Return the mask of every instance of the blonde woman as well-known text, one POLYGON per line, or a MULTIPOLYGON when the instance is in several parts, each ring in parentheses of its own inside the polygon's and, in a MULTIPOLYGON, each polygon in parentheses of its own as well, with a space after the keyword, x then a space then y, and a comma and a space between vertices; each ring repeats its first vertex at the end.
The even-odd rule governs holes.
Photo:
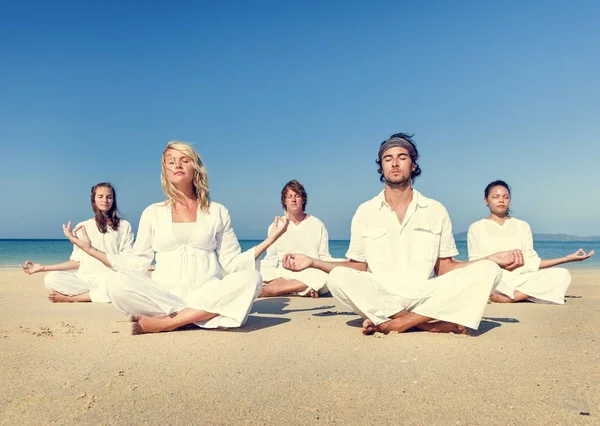
POLYGON ((133 334, 170 331, 187 324, 194 324, 202 328, 239 327, 245 323, 252 304, 260 292, 262 280, 256 269, 258 257, 286 231, 288 219, 276 217, 272 231, 262 243, 243 253, 232 227, 228 210, 220 204, 210 201, 206 169, 196 151, 187 143, 172 140, 163 151, 161 181, 167 200, 147 207, 141 217, 136 241, 131 255, 106 254, 95 249, 86 238, 85 227, 81 227, 80 237, 75 236, 78 229, 70 230, 70 223, 64 226, 65 235, 76 245, 108 266, 120 272, 109 287, 109 296, 116 307, 125 313, 131 314, 133 334), (156 262, 151 278, 144 274, 154 258, 156 262))

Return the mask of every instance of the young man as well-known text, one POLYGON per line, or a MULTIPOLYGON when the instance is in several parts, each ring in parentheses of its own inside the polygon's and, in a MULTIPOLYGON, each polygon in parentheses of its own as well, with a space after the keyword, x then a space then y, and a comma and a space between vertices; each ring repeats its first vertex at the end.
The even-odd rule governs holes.
POLYGON ((329 252, 329 241, 327 229, 323 223, 314 216, 305 213, 308 197, 304 186, 296 180, 291 180, 285 184, 281 192, 281 204, 289 221, 287 232, 277 242, 267 249, 266 257, 261 261, 261 273, 264 283, 259 297, 272 297, 290 294, 297 294, 301 296, 310 296, 314 298, 327 291, 326 282, 328 276, 325 272, 314 269, 297 272, 293 272, 283 268, 281 261, 284 255, 288 253, 299 253, 322 260, 334 261, 329 252))
POLYGON ((415 178, 421 174, 417 148, 409 135, 398 133, 381 143, 377 163, 384 190, 374 198, 360 205, 352 221, 350 246, 346 256, 351 261, 342 263, 331 263, 298 254, 284 255, 283 264, 285 268, 295 271, 313 268, 330 273, 327 283, 329 290, 343 305, 364 317, 363 334, 370 334, 376 331, 387 333, 391 331, 402 332, 414 327, 426 331, 464 333, 467 327, 477 330, 490 294, 501 278, 500 266, 511 270, 524 264, 522 253, 517 250, 498 253, 476 262, 458 262, 452 258, 458 254, 454 240, 449 215, 442 204, 421 194, 412 187, 415 178))

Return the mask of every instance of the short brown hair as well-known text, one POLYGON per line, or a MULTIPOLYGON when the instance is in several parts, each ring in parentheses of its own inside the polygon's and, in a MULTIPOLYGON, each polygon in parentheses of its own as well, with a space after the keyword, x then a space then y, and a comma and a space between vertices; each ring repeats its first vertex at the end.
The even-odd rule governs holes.
POLYGON ((304 212, 307 204, 307 194, 305 189, 303 185, 298 181, 294 179, 285 184, 281 192, 281 200, 282 208, 286 211, 285 200, 288 189, 301 196, 302 198, 302 208, 304 212))

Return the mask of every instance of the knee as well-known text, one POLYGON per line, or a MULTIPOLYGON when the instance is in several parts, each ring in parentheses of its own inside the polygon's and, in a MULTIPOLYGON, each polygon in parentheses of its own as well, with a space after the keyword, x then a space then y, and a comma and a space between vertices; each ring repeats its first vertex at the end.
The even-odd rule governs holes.
POLYGON ((259 271, 253 270, 248 270, 244 271, 240 271, 235 273, 241 282, 247 283, 255 288, 261 288, 263 284, 263 280, 261 275, 259 271))
POLYGON ((570 284, 571 278, 571 274, 569 270, 565 268, 554 268, 547 271, 552 272, 555 277, 562 282, 569 282, 570 284))
POLYGON ((326 285, 330 292, 334 292, 343 285, 343 283, 347 281, 347 274, 352 271, 343 267, 336 267, 329 273, 326 281, 326 285))
POLYGON ((108 296, 111 301, 118 299, 129 292, 132 286, 131 281, 128 276, 120 273, 115 273, 107 284, 106 288, 106 292, 108 296))
POLYGON ((488 277, 493 278, 495 283, 499 283, 502 277, 502 269, 494 262, 490 260, 480 260, 476 265, 478 268, 479 273, 483 276, 487 278, 488 277))
POLYGON ((60 281, 60 273, 53 271, 52 272, 48 272, 44 277, 44 284, 47 289, 51 291, 55 290, 57 289, 57 285, 60 281))

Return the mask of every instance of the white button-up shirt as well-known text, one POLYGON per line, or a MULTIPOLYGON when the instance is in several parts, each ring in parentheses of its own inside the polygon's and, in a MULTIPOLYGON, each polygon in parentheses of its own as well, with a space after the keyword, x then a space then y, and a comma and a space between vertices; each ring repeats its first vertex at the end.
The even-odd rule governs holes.
POLYGON ((447 210, 438 201, 425 197, 413 188, 413 197, 401 224, 396 214, 385 200, 384 192, 359 206, 352 220, 350 247, 345 257, 353 260, 367 263, 370 271, 388 290, 407 298, 420 298, 429 295, 435 287, 432 283, 428 284, 427 280, 434 276, 434 268, 438 258, 455 257, 458 253, 452 232, 452 226, 447 210))

